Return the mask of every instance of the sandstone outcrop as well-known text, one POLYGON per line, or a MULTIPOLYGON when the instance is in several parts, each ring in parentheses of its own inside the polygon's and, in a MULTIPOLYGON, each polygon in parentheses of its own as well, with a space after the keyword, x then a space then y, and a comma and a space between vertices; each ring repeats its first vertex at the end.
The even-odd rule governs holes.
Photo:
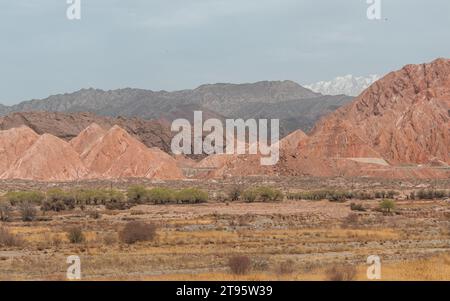
POLYGON ((19 179, 45 181, 70 181, 82 179, 88 175, 88 171, 82 162, 78 153, 66 142, 50 134, 44 134, 38 138, 36 142, 28 149, 22 155, 8 170, 1 175, 1 179, 19 179))

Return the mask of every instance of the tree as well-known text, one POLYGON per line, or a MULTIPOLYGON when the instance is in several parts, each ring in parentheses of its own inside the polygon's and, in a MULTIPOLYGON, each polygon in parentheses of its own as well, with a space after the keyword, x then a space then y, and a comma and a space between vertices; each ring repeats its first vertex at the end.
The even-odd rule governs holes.
POLYGON ((389 199, 384 199, 380 204, 380 206, 381 210, 385 212, 390 213, 395 209, 396 205, 394 201, 389 199))

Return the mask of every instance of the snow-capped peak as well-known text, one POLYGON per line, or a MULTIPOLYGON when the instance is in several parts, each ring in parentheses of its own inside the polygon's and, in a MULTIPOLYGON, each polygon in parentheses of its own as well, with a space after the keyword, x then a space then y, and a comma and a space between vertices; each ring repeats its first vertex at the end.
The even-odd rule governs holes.
POLYGON ((343 94, 351 96, 357 96, 363 91, 380 78, 380 76, 374 74, 367 76, 356 76, 350 75, 340 76, 330 81, 322 81, 309 85, 305 85, 305 87, 315 92, 320 93, 326 95, 339 95, 343 94))

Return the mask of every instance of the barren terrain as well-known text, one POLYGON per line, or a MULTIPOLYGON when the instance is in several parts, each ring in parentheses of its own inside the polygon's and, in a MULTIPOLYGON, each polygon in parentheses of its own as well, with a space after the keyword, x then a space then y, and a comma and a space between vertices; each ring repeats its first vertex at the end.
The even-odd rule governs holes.
MULTIPOLYGON (((335 184, 362 189, 376 189, 382 187, 403 193, 396 197, 396 210, 389 215, 378 210, 380 200, 330 202, 326 200, 287 200, 270 203, 248 203, 242 200, 234 202, 217 198, 202 204, 138 205, 126 210, 108 210, 103 205, 58 212, 39 212, 37 220, 24 223, 15 211, 10 222, 2 222, 2 226, 22 239, 21 246, 0 246, 0 280, 65 280, 68 266, 66 260, 68 255, 78 255, 81 259, 82 279, 87 280, 324 280, 330 279, 330 268, 354 267, 356 274, 352 280, 366 280, 367 259, 368 255, 379 255, 382 261, 382 280, 450 280, 450 203, 448 199, 434 200, 406 200, 403 195, 416 187, 450 188, 450 182, 444 180, 427 183, 367 183, 363 180, 347 179, 274 179, 256 180, 282 188, 284 192, 331 187, 335 184), (155 240, 124 244, 118 234, 129 221, 151 222, 157 226, 155 240), (230 270, 229 259, 237 255, 251 259, 251 268, 246 274, 238 275, 230 270), (67 231, 72 226, 80 226, 87 240, 80 243, 69 243, 67 231), (352 210, 350 203, 362 204, 364 211, 352 210)), ((147 182, 146 186, 207 186, 210 197, 224 191, 235 184, 250 185, 239 180, 224 182, 207 181, 147 182)), ((116 188, 126 187, 129 183, 109 183, 116 188)), ((7 182, 2 182, 2 189, 10 188, 7 182)), ((96 187, 107 183, 90 183, 96 187)), ((34 183, 46 187, 53 184, 34 183)))

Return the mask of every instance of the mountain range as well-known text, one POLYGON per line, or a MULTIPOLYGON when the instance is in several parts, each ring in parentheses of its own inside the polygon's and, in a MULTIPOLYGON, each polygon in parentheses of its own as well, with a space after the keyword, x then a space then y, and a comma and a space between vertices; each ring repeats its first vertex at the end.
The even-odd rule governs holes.
POLYGON ((113 179, 126 178, 181 179, 186 177, 186 169, 192 176, 209 178, 260 175, 291 176, 413 178, 450 178, 450 60, 441 58, 426 64, 408 65, 381 78, 350 102, 346 96, 323 96, 289 81, 238 85, 222 84, 202 86, 194 90, 175 92, 155 92, 129 89, 113 91, 88 90, 24 103, 11 107, 4 107, 6 116, 0 117, 0 178, 48 181, 69 181, 83 179, 113 179), (256 118, 284 116, 284 128, 296 128, 280 141, 280 160, 276 165, 263 167, 260 163, 261 155, 211 155, 197 162, 182 156, 171 156, 169 148, 172 135, 168 121, 177 116, 189 117, 193 108, 205 108, 210 116, 221 118, 239 113, 241 118, 256 118), (130 105, 129 112, 148 118, 160 117, 154 120, 137 117, 108 116, 126 109, 130 105), (316 125, 306 134, 298 125, 305 127, 310 122, 316 125), (167 109, 172 108, 171 112, 163 110, 164 102, 161 95, 166 95, 167 109), (75 112, 90 108, 98 114, 75 112), (308 116, 309 120, 296 120, 299 116, 308 116), (40 110, 43 112, 13 112, 17 111, 40 110), (156 103, 156 109, 145 111, 156 103), (160 112, 164 117, 159 116, 154 112, 160 112))
POLYGON ((36 111, 72 113, 77 112, 89 112, 104 116, 139 117, 145 119, 157 119, 163 122, 170 122, 178 118, 186 118, 190 120, 193 118, 193 111, 203 111, 204 118, 218 118, 222 120, 226 118, 280 118, 281 135, 285 135, 299 128, 305 131, 309 131, 318 119, 352 100, 349 96, 328 96, 313 92, 291 81, 265 81, 249 84, 221 84, 203 85, 195 89, 171 92, 163 91, 154 91, 130 88, 107 91, 96 89, 83 89, 74 93, 55 95, 44 99, 25 101, 12 106, 0 106, 0 115, 4 116, 11 113, 36 111))
POLYGON ((330 81, 322 81, 309 85, 305 85, 305 87, 313 91, 327 95, 343 95, 357 96, 363 91, 367 88, 373 83, 381 77, 378 75, 360 76, 346 75, 337 77, 330 81))
POLYGON ((373 176, 387 178, 450 178, 450 59, 438 59, 428 64, 408 65, 400 70, 390 73, 373 84, 354 100, 319 121, 311 132, 307 135, 298 131, 284 138, 281 145, 292 145, 284 150, 282 146, 280 162, 276 165, 268 167, 260 166, 258 156, 218 156, 206 158, 200 165, 215 168, 209 176, 218 177, 265 174, 272 175, 317 176, 373 176))

